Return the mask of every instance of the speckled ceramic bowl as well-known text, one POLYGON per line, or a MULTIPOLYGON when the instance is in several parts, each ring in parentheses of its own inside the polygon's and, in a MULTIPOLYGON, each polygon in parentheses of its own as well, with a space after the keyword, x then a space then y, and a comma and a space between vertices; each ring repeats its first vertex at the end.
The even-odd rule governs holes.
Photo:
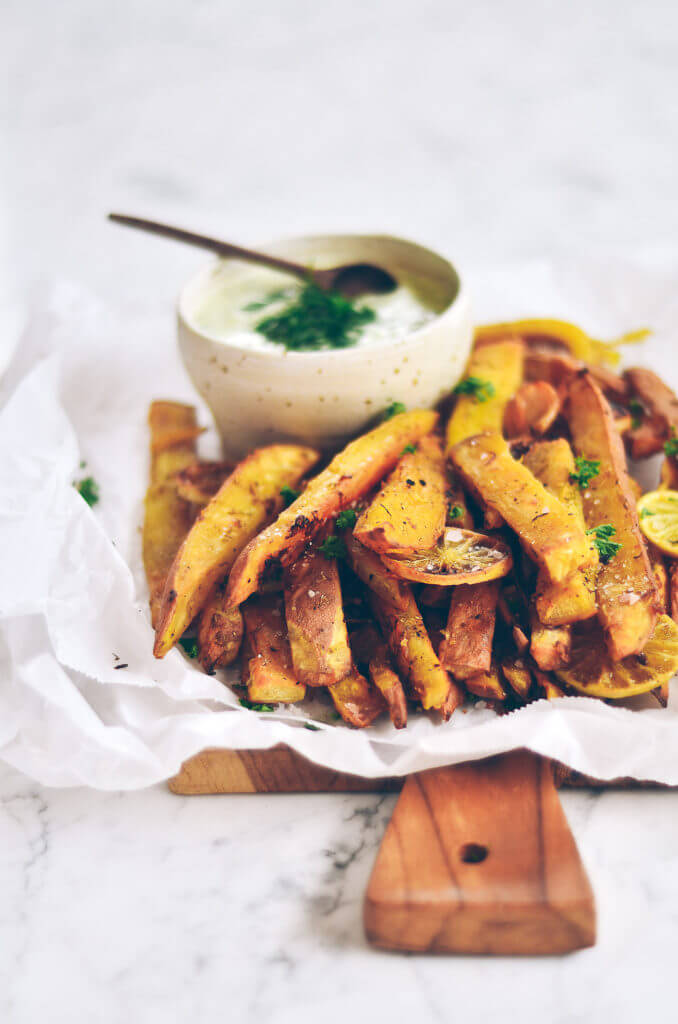
POLYGON ((386 236, 331 235, 291 238, 268 245, 267 251, 321 267, 362 260, 386 267, 399 281, 409 284, 431 307, 442 311, 434 319, 398 340, 373 346, 315 352, 255 351, 228 343, 197 327, 191 315, 208 282, 214 264, 199 272, 182 291, 178 307, 179 348, 191 379, 211 409, 223 440, 225 456, 240 457, 251 449, 276 440, 295 440, 329 449, 336 448, 365 428, 378 412, 394 401, 402 401, 408 408, 433 406, 457 383, 464 369, 473 339, 469 299, 455 268, 443 257, 415 243, 386 236))

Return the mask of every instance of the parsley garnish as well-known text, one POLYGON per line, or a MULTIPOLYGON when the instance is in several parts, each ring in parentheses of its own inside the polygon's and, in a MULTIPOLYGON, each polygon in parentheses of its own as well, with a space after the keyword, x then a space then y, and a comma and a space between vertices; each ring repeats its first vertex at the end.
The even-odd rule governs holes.
POLYGON ((318 726, 315 725, 309 722, 305 722, 303 727, 310 731, 320 731, 318 726))
POLYGON ((239 703, 247 709, 259 712, 271 712, 275 711, 275 706, 270 704, 254 703, 245 698, 240 698, 239 703))
POLYGON ((412 454, 416 453, 416 445, 410 443, 404 447, 401 453, 401 456, 408 454, 412 454))
POLYGON ((284 485, 279 492, 284 500, 287 508, 299 497, 301 492, 296 490, 288 485, 284 485))
POLYGON ((329 535, 317 549, 327 558, 346 558, 346 548, 343 540, 339 537, 335 535, 329 535))
POLYGON ((629 410, 632 415, 631 426, 634 430, 639 428, 643 421, 645 413, 644 407, 638 399, 634 398, 629 401, 629 410))
POLYGON ((656 513, 647 508, 642 508, 640 512, 640 519, 644 519, 652 516, 656 513))
POLYGON ((616 534, 616 529, 610 524, 602 524, 586 531, 587 535, 592 535, 594 538, 594 542, 598 550, 601 562, 605 565, 619 551, 622 545, 610 539, 616 534))
POLYGON ((179 643, 189 657, 193 659, 197 658, 199 652, 198 643, 195 638, 180 638, 179 643))
POLYGON ((401 401, 394 401, 385 409, 382 415, 382 421, 386 421, 392 418, 396 415, 406 412, 406 406, 401 401))
POLYGON ((476 402, 483 403, 495 395, 495 388, 492 382, 471 375, 459 382, 453 390, 453 393, 457 395, 469 395, 473 397, 476 402))
POLYGON ((86 503, 91 507, 97 504, 99 500, 99 486, 92 476, 88 476, 79 481, 74 481, 73 485, 86 503))
POLYGON ((678 439, 674 434, 671 438, 664 443, 664 450, 665 454, 669 457, 678 457, 678 439))
POLYGON ((352 529, 355 525, 357 518, 357 512, 352 509, 345 509, 340 512, 336 520, 336 527, 339 529, 352 529))
POLYGON ((376 314, 370 307, 358 307, 338 293, 325 291, 311 281, 302 288, 295 300, 277 315, 266 317, 255 324, 255 329, 269 340, 282 345, 289 350, 304 351, 349 347, 355 344, 362 327, 375 319, 376 314))
POLYGON ((598 475, 600 470, 600 460, 588 460, 581 456, 576 456, 575 461, 576 472, 570 474, 570 480, 577 483, 581 490, 585 490, 591 479, 598 475))
POLYGON ((454 505, 449 511, 449 519, 452 520, 459 518, 463 515, 463 508, 459 505, 454 505))

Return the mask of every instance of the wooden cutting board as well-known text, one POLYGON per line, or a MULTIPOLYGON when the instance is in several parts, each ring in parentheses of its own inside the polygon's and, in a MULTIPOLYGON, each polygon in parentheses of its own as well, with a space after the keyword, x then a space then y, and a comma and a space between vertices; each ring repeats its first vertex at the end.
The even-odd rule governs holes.
MULTIPOLYGON (((188 760, 168 785, 173 792, 186 795, 224 793, 372 792, 403 789, 376 860, 365 898, 364 921, 368 941, 382 949, 417 952, 515 954, 555 954, 590 946, 595 942, 595 909, 591 887, 560 804, 556 785, 603 785, 523 751, 417 774, 405 779, 388 778, 373 780, 326 770, 283 746, 263 751, 208 750, 188 760)), ((633 780, 618 779, 612 785, 638 786, 633 780)))

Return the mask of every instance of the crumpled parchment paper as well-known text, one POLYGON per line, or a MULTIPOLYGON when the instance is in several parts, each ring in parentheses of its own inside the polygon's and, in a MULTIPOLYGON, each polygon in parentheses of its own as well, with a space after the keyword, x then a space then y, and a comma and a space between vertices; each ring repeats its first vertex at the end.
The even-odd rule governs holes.
MULTIPOLYGON (((44 784, 132 790, 174 775, 185 758, 207 747, 264 748, 283 742, 312 760, 334 769, 369 776, 398 775, 525 746, 600 779, 626 775, 678 785, 678 702, 675 691, 668 709, 630 710, 583 698, 542 701, 501 717, 484 707, 458 711, 447 725, 423 714, 413 714, 407 729, 397 733, 386 720, 360 733, 336 722, 327 707, 317 701, 270 714, 243 709, 221 675, 207 677, 178 649, 161 661, 154 660, 141 557, 140 523, 147 476, 147 406, 156 396, 198 403, 178 357, 171 310, 153 316, 109 310, 75 284, 57 281, 34 298, 27 328, 0 388, 0 757, 44 784), (98 481, 102 500, 91 510, 71 484, 90 473, 98 481)), ((675 331, 678 326, 678 253, 660 258, 555 265, 543 262, 484 271, 471 280, 478 321, 528 315, 556 316, 582 323, 594 334, 610 337, 639 326, 651 326, 656 333, 638 351, 630 350, 626 360, 654 366, 678 387, 675 331)), ((210 432, 201 442, 204 457, 217 455, 217 438, 210 432)), ((643 468, 652 486, 657 466, 643 468)))

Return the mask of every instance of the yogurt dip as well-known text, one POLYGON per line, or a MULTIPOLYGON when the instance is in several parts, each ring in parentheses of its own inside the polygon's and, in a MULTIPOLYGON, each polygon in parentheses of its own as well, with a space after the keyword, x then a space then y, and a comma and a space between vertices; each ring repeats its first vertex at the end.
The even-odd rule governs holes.
MULTIPOLYGON (((299 301, 306 285, 296 277, 276 270, 228 261, 216 264, 195 296, 188 312, 193 325, 209 337, 242 348, 258 351, 285 351, 287 347, 283 342, 271 340, 257 328, 262 322, 281 316, 299 301)), ((291 345, 288 350, 293 354, 341 348, 370 348, 401 340, 429 323, 441 312, 424 303, 407 283, 403 282, 389 294, 367 295, 353 301, 352 306, 357 311, 370 310, 375 315, 352 328, 345 342, 337 345, 328 337, 322 344, 307 348, 291 345)))

